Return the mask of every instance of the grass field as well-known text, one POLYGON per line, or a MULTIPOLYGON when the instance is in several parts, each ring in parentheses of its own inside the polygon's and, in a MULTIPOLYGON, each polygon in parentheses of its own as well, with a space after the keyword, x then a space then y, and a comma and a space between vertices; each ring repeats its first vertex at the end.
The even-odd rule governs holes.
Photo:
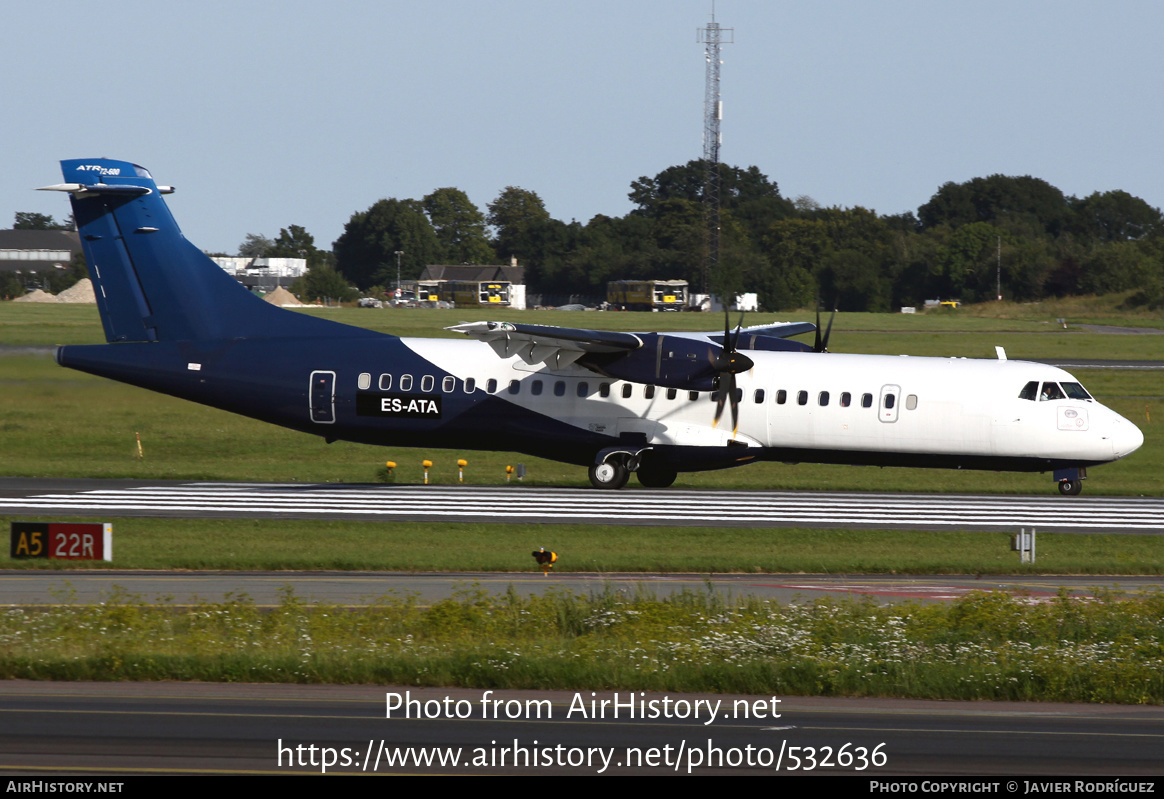
MULTIPOLYGON (((258 610, 243 596, 193 609, 159 607, 122 594, 97 607, 69 604, 45 610, 10 609, 0 619, 0 679, 178 679, 637 689, 1158 703, 1164 700, 1159 596, 1125 603, 1110 595, 1090 605, 1065 598, 1047 607, 986 593, 935 608, 823 602, 787 607, 698 594, 667 600, 606 595, 491 598, 470 593, 426 607, 401 597, 361 612, 305 605, 290 594, 276 610, 258 610)), ((1003 533, 628 527, 224 520, 118 519, 114 524, 118 567, 152 569, 320 569, 528 571, 530 550, 543 545, 563 553, 558 570, 611 572, 1026 573, 1003 533)), ((19 348, 103 341, 94 307, 1 304, 0 309, 0 475, 367 482, 377 479, 385 459, 398 462, 395 481, 419 483, 421 459, 432 458, 434 482, 454 483, 456 458, 468 458, 467 483, 503 483, 505 465, 524 462, 531 485, 584 485, 583 469, 511 454, 372 447, 323 440, 57 367, 47 352, 31 354, 19 348)), ((1124 317, 1108 302, 1050 307, 1010 306, 921 315, 846 315, 838 317, 831 344, 833 351, 990 357, 1001 344, 1012 358, 1073 357, 1164 360, 1164 335, 1100 335, 1055 324, 1059 315, 1084 323, 1164 327, 1158 317, 1124 317)), ((759 463, 749 468, 680 476, 678 486, 714 488, 767 488, 1051 494, 1047 476, 759 463)), ((1099 399, 1142 426, 1146 445, 1129 459, 1093 470, 1087 493, 1164 495, 1164 388, 1160 372, 1081 370, 1076 374, 1099 399)), ((1038 573, 1159 574, 1164 568, 1164 537, 1043 534, 1039 540, 1038 573)), ((718 321, 704 314, 505 313, 512 320, 607 329, 716 329, 718 321)), ((440 329, 477 313, 324 309, 310 313, 399 335, 451 335, 440 329)), ((90 565, 7 561, 9 568, 102 568, 90 565)), ((809 320, 811 313, 781 315, 782 319, 809 320)))
MULTIPOLYGON (((0 356, 0 381, 5 405, 0 423, 0 475, 327 482, 371 482, 382 478, 385 460, 397 461, 394 482, 419 483, 422 459, 433 459, 432 482, 447 485, 457 481, 456 459, 467 458, 466 483, 504 484, 506 466, 522 462, 529 471, 523 485, 584 486, 587 478, 582 468, 508 453, 374 447, 322 439, 58 367, 48 353, 0 356), (138 458, 137 436, 141 435, 144 457, 138 458)), ((546 544, 544 528, 510 530, 498 525, 381 525, 354 523, 171 521, 126 519, 118 522, 118 565, 137 568, 445 569, 524 570, 529 549, 546 544)), ((999 555, 1006 538, 979 533, 847 534, 843 531, 763 530, 762 535, 737 529, 610 528, 578 526, 552 529, 553 546, 571 551, 569 569, 608 571, 990 572, 1018 570, 1009 554, 999 555)), ((680 475, 677 486, 696 488, 906 491, 1052 494, 1053 486, 1047 475, 768 463, 730 470, 680 475)), ((1000 337, 1012 336, 1035 357, 1055 356, 1064 338, 1080 343, 1071 349, 1104 352, 1116 341, 1127 357, 1151 358, 1164 336, 1056 332, 1037 320, 983 319, 947 313, 923 315, 851 315, 838 317, 837 329, 854 319, 873 331, 859 335, 863 351, 892 352, 907 343, 939 347, 942 340, 982 354, 1000 337), (948 331, 925 335, 899 328, 924 324, 948 331)), ((1078 375, 1096 396, 1141 426, 1146 444, 1129 459, 1092 470, 1086 493, 1164 496, 1164 376, 1155 371, 1079 370, 1078 375)), ((1075 573, 1159 573, 1160 555, 1151 537, 1064 537, 1069 546, 1041 547, 1040 570, 1075 573)), ((100 325, 92 306, 18 305, 0 303, 0 334, 34 347, 58 340, 101 341, 100 325)), ((343 321, 380 326, 386 332, 437 334, 462 316, 455 311, 326 309, 315 312, 343 321)), ((635 330, 657 321, 699 327, 711 317, 697 314, 628 314, 525 312, 524 318, 592 326, 611 322, 635 330)))
MULTIPOLYGON (((440 572, 529 572, 537 570, 529 552, 543 546, 561 554, 554 572, 791 573, 840 574, 1164 574, 1164 537, 1038 533, 1038 566, 1021 565, 1018 554, 1010 551, 1010 532, 992 532, 692 527, 393 522, 389 524, 348 521, 124 518, 113 521, 117 568, 131 569, 232 570, 358 570, 440 572)), ((107 563, 45 560, 8 561, 13 567, 45 570, 106 569, 107 563)))
POLYGON ((347 683, 542 689, 619 689, 779 695, 884 696, 925 698, 1145 703, 1164 703, 1163 596, 1128 603, 1109 593, 1089 602, 1064 596, 1041 606, 999 593, 976 592, 951 604, 878 606, 864 601, 782 605, 757 600, 727 601, 714 593, 688 592, 661 601, 646 593, 631 598, 609 590, 586 597, 552 592, 543 597, 493 596, 468 588, 456 597, 422 608, 411 597, 386 597, 372 607, 351 609, 305 604, 288 592, 276 609, 259 609, 244 595, 187 610, 147 603, 121 592, 100 606, 64 604, 50 609, 10 609, 0 615, 0 679, 113 680, 191 680, 244 682, 347 683))

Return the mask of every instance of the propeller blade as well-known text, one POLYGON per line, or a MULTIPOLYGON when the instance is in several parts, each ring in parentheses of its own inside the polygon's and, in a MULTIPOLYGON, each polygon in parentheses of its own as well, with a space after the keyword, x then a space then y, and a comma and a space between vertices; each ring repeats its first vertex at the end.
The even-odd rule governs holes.
POLYGON ((738 405, 738 394, 736 386, 735 373, 729 373, 729 395, 732 417, 733 434, 732 437, 734 440, 738 432, 739 410, 738 405))
MULTIPOLYGON (((828 325, 821 344, 821 352, 828 353, 828 343, 836 312, 836 308, 834 304, 834 308, 830 317, 828 325)), ((818 329, 818 335, 819 333, 819 327, 818 329)))
POLYGON ((818 353, 823 352, 823 349, 820 318, 820 302, 818 297, 816 308, 816 330, 813 351, 818 353))
POLYGON ((714 395, 716 403, 716 410, 713 421, 713 429, 717 427, 723 412, 726 396, 721 384, 722 378, 717 378, 717 384, 714 395))

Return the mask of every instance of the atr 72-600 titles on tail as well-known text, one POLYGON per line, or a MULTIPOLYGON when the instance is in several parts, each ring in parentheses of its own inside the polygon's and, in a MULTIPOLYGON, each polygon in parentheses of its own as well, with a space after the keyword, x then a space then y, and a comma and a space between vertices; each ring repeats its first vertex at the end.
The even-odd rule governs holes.
POLYGON ((477 322, 452 327, 472 340, 400 338, 276 308, 251 294, 183 237, 162 196, 173 189, 157 185, 146 168, 105 158, 62 161, 65 183, 45 188, 69 192, 108 344, 58 348, 59 364, 335 440, 384 445, 515 451, 589 467, 590 481, 599 488, 621 488, 633 471, 645 487, 667 487, 679 472, 718 469, 762 461, 1052 472, 1062 494, 1078 494, 1088 467, 1122 458, 1142 445, 1138 427, 1094 400, 1074 377, 1059 368, 1028 362, 992 360, 829 354, 817 324, 779 324, 703 334, 620 333, 524 324, 477 322), (817 330, 815 347, 786 338, 817 330))

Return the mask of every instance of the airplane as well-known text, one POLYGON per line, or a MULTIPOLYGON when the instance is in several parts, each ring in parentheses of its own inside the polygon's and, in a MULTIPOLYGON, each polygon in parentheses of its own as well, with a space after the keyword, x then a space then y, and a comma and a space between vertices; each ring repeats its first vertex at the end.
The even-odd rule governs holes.
POLYGON ((173 188, 157 184, 146 169, 125 161, 93 158, 61 161, 64 182, 43 189, 68 192, 95 292, 107 344, 59 346, 55 360, 65 366, 323 437, 377 445, 511 451, 584 466, 595 488, 622 489, 633 472, 647 488, 666 488, 682 473, 771 461, 1052 473, 1061 495, 1079 495, 1087 468, 1125 457, 1143 444, 1143 434, 1134 424, 1096 401, 1071 374, 1054 366, 1004 359, 938 358, 827 353, 830 323, 822 338, 820 323, 782 323, 706 333, 625 333, 503 322, 472 322, 451 327, 467 339, 402 338, 277 308, 250 293, 184 237, 163 199, 173 188), (816 331, 813 346, 788 337, 816 331))

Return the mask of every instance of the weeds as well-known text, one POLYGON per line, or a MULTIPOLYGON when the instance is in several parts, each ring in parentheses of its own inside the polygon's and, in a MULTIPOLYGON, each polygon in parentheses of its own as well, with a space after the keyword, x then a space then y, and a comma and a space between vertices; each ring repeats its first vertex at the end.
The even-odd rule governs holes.
POLYGON ((561 591, 523 598, 513 589, 496 597, 473 585, 424 609, 412 595, 383 597, 367 607, 351 608, 305 603, 286 588, 276 609, 260 609, 243 593, 191 608, 148 603, 119 589, 101 606, 71 604, 43 610, 13 608, 0 612, 0 678, 365 683, 521 688, 626 689, 748 693, 1143 703, 1164 703, 1164 595, 1130 599, 1112 593, 1082 600, 1064 594, 1044 604, 998 592, 980 592, 942 606, 898 605, 883 608, 868 601, 831 601, 784 605, 754 598, 733 601, 707 589, 659 599, 644 590, 631 597, 608 586, 588 596, 561 591))

